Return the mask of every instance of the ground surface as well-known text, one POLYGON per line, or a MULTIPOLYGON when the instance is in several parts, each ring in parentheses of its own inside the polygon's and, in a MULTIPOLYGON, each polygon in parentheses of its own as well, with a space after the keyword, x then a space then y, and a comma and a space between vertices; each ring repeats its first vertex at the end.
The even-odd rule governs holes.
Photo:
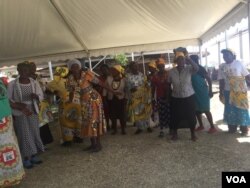
MULTIPOLYGON (((213 116, 219 132, 211 135, 204 131, 197 133, 198 141, 193 143, 190 139, 190 135, 188 130, 183 130, 179 131, 179 140, 175 142, 170 141, 169 135, 161 139, 158 136, 159 130, 155 128, 153 133, 144 132, 140 135, 134 135, 135 127, 127 127, 128 134, 124 136, 119 134, 114 136, 109 134, 103 137, 103 149, 100 153, 91 154, 82 150, 90 143, 86 140, 83 144, 75 144, 70 148, 61 147, 58 140, 49 146, 49 150, 40 155, 45 163, 27 171, 27 175, 24 181, 16 188, 62 188, 66 187, 75 188, 137 188, 141 187, 146 188, 192 188, 196 187, 203 188, 210 188, 221 187, 221 171, 250 171, 250 138, 246 137, 242 137, 238 134, 233 135, 226 133, 227 127, 222 123, 223 113, 223 106, 218 100, 218 94, 213 97, 211 103, 213 116)), ((51 127, 55 137, 58 124, 54 123, 51 127)), ((206 128, 209 128, 208 123, 205 121, 206 128)))

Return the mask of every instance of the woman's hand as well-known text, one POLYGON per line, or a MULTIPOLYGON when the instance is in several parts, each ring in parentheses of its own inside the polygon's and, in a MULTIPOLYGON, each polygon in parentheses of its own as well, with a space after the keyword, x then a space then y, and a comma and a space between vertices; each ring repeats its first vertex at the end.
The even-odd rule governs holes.
POLYGON ((25 107, 25 109, 24 107, 21 111, 24 115, 28 116, 32 115, 32 113, 29 109, 25 107))
POLYGON ((39 96, 37 94, 33 93, 31 95, 32 100, 33 99, 39 100, 39 96))

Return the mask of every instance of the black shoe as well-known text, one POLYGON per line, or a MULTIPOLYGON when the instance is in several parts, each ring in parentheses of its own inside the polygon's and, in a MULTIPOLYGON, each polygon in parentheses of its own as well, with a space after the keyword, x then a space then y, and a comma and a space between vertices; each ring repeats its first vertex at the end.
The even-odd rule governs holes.
POLYGON ((83 143, 83 139, 78 137, 75 137, 74 139, 74 143, 83 143))
POLYGON ((62 143, 61 146, 66 147, 70 147, 72 144, 72 142, 70 141, 66 141, 62 143))
POLYGON ((164 132, 162 131, 160 131, 159 136, 160 138, 164 137, 164 132))
POLYGON ((127 134, 126 131, 122 131, 121 133, 122 135, 126 135, 127 134))
POLYGON ((89 151, 94 147, 91 145, 83 149, 83 151, 89 151))
POLYGON ((91 150, 89 150, 90 153, 94 153, 98 152, 102 150, 102 146, 94 146, 94 148, 93 146, 91 150))
POLYGON ((154 131, 149 127, 148 126, 147 131, 148 133, 152 133, 154 131))
POLYGON ((139 134, 143 131, 141 129, 137 129, 135 133, 133 134, 139 134))

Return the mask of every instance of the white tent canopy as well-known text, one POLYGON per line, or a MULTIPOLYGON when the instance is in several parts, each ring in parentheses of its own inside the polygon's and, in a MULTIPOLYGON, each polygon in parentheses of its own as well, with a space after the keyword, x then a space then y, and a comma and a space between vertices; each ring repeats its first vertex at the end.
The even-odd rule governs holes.
POLYGON ((247 1, 237 0, 127 0, 0 0, 0 63, 3 65, 8 65, 25 60, 42 61, 59 60, 89 56, 109 55, 128 52, 136 52, 172 49, 179 46, 195 45, 199 45, 201 41, 208 40, 215 35, 218 34, 230 24, 234 23, 247 16, 247 1))

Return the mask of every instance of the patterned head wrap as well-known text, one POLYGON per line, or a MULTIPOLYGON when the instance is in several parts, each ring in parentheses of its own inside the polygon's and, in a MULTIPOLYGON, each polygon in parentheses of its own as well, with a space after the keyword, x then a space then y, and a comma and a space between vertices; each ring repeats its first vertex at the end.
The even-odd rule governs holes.
POLYGON ((147 65, 150 67, 157 69, 156 64, 157 63, 153 60, 147 65))
POLYGON ((119 72, 121 77, 124 75, 124 68, 120 65, 113 65, 112 68, 119 72))
POLYGON ((77 64, 78 64, 81 69, 82 67, 81 62, 80 61, 76 59, 73 59, 69 61, 68 64, 67 64, 69 69, 71 69, 72 65, 77 64))
POLYGON ((67 76, 69 72, 69 69, 65 67, 56 67, 55 72, 55 74, 61 77, 62 77, 62 78, 67 76))
POLYGON ((157 66, 158 65, 162 64, 165 65, 165 60, 163 58, 159 58, 156 62, 157 66))

